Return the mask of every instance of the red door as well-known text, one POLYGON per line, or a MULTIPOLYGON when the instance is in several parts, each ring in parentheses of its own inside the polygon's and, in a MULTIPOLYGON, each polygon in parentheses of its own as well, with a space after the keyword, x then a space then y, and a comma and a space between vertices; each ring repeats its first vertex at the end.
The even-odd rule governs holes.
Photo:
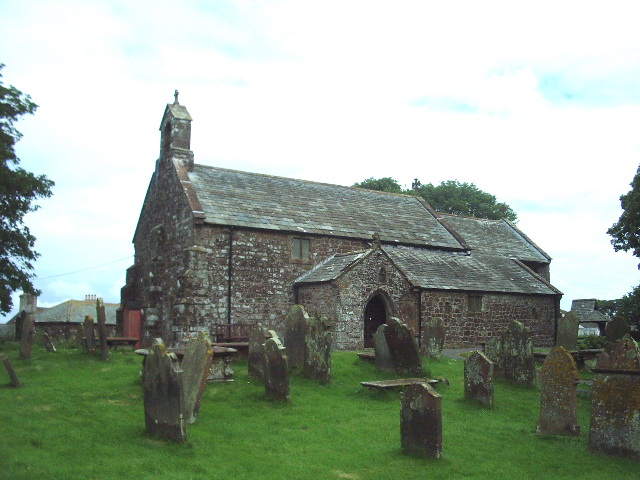
MULTIPOLYGON (((142 319, 141 310, 130 310, 125 308, 123 314, 123 337, 142 339, 142 319)), ((136 350, 137 349, 141 348, 141 342, 138 342, 135 346, 136 350)))

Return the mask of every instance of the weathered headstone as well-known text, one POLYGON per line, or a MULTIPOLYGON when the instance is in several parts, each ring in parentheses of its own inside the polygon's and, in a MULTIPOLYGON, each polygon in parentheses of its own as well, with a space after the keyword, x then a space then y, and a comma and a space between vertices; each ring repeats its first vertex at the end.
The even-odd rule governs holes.
POLYGON ((109 350, 107 340, 106 316, 105 307, 102 299, 98 298, 96 302, 96 306, 98 329, 98 334, 101 353, 101 357, 103 361, 109 361, 109 350))
POLYGON ((271 338, 271 335, 267 329, 260 323, 251 329, 248 350, 248 372, 251 377, 264 381, 264 364, 265 360, 264 353, 264 346, 267 338, 271 338))
POLYGON ((175 354, 168 354, 163 343, 156 343, 151 348, 145 360, 143 371, 143 382, 145 421, 147 432, 153 435, 157 435, 162 438, 178 442, 185 442, 187 438, 186 424, 184 416, 182 371, 179 367, 175 354))
POLYGON ((304 364, 305 346, 305 338, 307 333, 309 317, 301 305, 293 305, 289 311, 285 319, 284 345, 287 349, 287 355, 290 369, 302 368, 304 364))
POLYGON ((631 332, 631 327, 627 324, 625 320, 620 317, 617 317, 607 323, 606 328, 606 341, 608 346, 611 347, 620 339, 631 332))
POLYGON ((0 357, 10 377, 11 385, 15 388, 20 388, 21 384, 15 371, 9 359, 6 354, 0 352, 0 357))
POLYGON ((465 360, 464 369, 465 399, 481 403, 489 407, 494 407, 494 388, 493 384, 494 366, 492 361, 488 359, 486 355, 479 351, 475 351, 465 360))
POLYGON ((304 376, 318 381, 322 383, 327 384, 331 382, 331 333, 329 329, 329 325, 323 320, 315 317, 310 317, 307 322, 307 332, 305 336, 305 344, 304 367, 303 372, 304 376))
POLYGON ((445 341, 446 333, 445 323, 441 317, 430 317, 424 322, 423 347, 424 354, 431 358, 437 358, 441 356, 445 341))
POLYGON ((570 351, 576 350, 577 347, 578 331, 580 319, 576 314, 569 312, 562 317, 558 318, 557 329, 556 346, 561 346, 570 351))
POLYGON ((618 341, 614 346, 610 361, 610 367, 606 369, 594 369, 595 376, 594 380, 591 413, 589 444, 592 451, 603 452, 621 456, 638 461, 640 457, 640 354, 636 342, 628 335, 618 341))
POLYGON ((442 454, 442 418, 441 409, 442 397, 428 385, 423 383, 417 383, 409 386, 402 396, 401 407, 401 441, 403 450, 408 453, 421 456, 439 458, 442 454))
POLYGON ((416 376, 421 376, 425 374, 416 340, 411 330, 406 325, 401 323, 397 318, 392 318, 388 320, 387 327, 384 331, 385 336, 395 370, 399 374, 408 374, 416 376))
POLYGON ((55 346, 54 345, 47 332, 43 332, 43 343, 45 348, 49 351, 53 353, 57 351, 55 346))
POLYGON ((200 333, 197 338, 190 342, 185 352, 180 366, 182 370, 184 399, 184 417, 187 424, 191 424, 195 422, 200 408, 201 400, 205 390, 210 368, 212 363, 213 355, 212 345, 206 334, 200 333))
POLYGON ((22 338, 22 327, 25 319, 27 315, 27 313, 23 311, 21 311, 17 316, 15 322, 15 341, 20 342, 22 338))
POLYGON ((373 335, 374 345, 374 360, 376 368, 381 371, 386 371, 390 372, 395 371, 393 360, 387 343, 385 332, 387 325, 385 324, 381 324, 373 335))
POLYGON ((20 358, 25 359, 30 359, 32 347, 35 336, 35 316, 32 314, 27 314, 24 319, 22 325, 21 339, 20 346, 20 358))
POLYGON ((95 334, 94 319, 88 314, 85 318, 83 326, 83 333, 85 341, 85 344, 87 351, 92 352, 95 350, 95 334))
POLYGON ((575 361, 567 349, 561 346, 556 346, 550 351, 545 360, 540 373, 541 392, 540 415, 537 430, 538 434, 551 435, 561 435, 578 436, 580 431, 577 416, 577 385, 579 378, 578 369, 575 361))
POLYGON ((501 338, 494 337, 487 341, 483 349, 483 352, 488 359, 493 363, 494 367, 494 378, 503 377, 503 369, 504 360, 502 352, 502 343, 501 338))
POLYGON ((285 348, 280 341, 276 334, 265 341, 265 391, 268 396, 278 401, 291 402, 290 395, 289 370, 288 361, 285 348))
POLYGON ((533 346, 531 338, 531 330, 518 321, 512 320, 507 329, 503 332, 502 337, 503 375, 505 379, 521 385, 535 385, 536 381, 536 377, 535 362, 533 354, 533 346))
POLYGON ((603 351, 596 356, 596 361, 595 368, 600 369, 606 369, 610 367, 610 355, 605 351, 603 351))

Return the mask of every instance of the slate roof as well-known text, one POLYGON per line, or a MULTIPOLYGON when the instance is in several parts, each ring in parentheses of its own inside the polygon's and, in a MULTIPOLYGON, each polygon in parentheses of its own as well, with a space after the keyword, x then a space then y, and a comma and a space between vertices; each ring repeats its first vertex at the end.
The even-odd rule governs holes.
POLYGON ((365 239, 371 239, 374 233, 379 233, 381 241, 458 250, 465 249, 418 198, 411 196, 373 191, 362 189, 224 169, 196 164, 193 171, 188 174, 205 216, 205 222, 214 224, 365 239))
POLYGON ((577 299, 572 301, 572 306, 570 312, 579 317, 581 323, 592 322, 607 321, 611 320, 606 315, 596 310, 596 299, 577 299))
POLYGON ((491 220, 437 213, 439 217, 447 223, 462 237, 473 253, 501 256, 526 261, 549 263, 552 259, 512 223, 505 220, 491 220))
MULTIPOLYGON (((85 316, 90 314, 97 323, 96 301, 88 301, 70 300, 36 313, 36 323, 80 323, 84 322, 85 316)), ((116 311, 120 305, 112 303, 105 303, 106 325, 116 325, 116 311)))
POLYGON ((315 266, 309 271, 298 278, 294 283, 313 283, 324 282, 336 279, 349 269, 353 265, 357 263, 373 250, 368 250, 351 254, 337 254, 332 256, 315 266))

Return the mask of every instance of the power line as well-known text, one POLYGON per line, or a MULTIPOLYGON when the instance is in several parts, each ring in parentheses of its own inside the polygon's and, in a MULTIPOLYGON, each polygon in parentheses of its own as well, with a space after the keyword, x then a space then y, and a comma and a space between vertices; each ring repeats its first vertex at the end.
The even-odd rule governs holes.
POLYGON ((133 258, 133 255, 126 257, 116 260, 111 261, 106 263, 74 271, 61 274, 54 275, 46 277, 35 277, 39 280, 42 280, 54 278, 83 272, 99 268, 119 262, 133 258))

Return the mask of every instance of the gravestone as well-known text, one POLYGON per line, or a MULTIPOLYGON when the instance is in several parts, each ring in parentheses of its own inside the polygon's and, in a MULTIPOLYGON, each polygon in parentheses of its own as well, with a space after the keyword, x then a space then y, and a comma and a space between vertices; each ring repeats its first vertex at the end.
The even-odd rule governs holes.
POLYGON ((282 344, 274 331, 274 333, 271 338, 267 339, 265 343, 265 391, 268 396, 276 400, 284 402, 290 402, 289 366, 285 348, 282 344))
POLYGON ((22 325, 20 348, 20 359, 30 359, 31 355, 32 347, 35 336, 35 316, 32 314, 27 314, 24 319, 22 325))
POLYGON ((374 360, 376 368, 381 371, 393 372, 395 370, 392 357, 387 343, 385 332, 387 325, 385 324, 381 324, 373 335, 374 347, 374 360))
POLYGON ((165 346, 160 342, 156 342, 152 347, 146 357, 143 370, 143 389, 146 431, 151 434, 160 436, 161 438, 177 442, 185 442, 187 438, 186 424, 184 416, 184 397, 182 376, 183 372, 179 367, 175 354, 167 353, 165 346))
POLYGON ((567 349, 561 346, 556 346, 550 351, 545 360, 540 373, 541 391, 540 412, 537 433, 547 435, 561 435, 578 436, 580 431, 577 416, 577 385, 579 378, 578 369, 575 361, 567 349))
POLYGON ((610 367, 610 355, 605 351, 603 351, 596 356, 596 361, 595 368, 598 369, 606 369, 610 367))
POLYGON ((0 357, 10 377, 11 385, 15 388, 20 388, 21 384, 17 375, 9 359, 6 354, 0 352, 0 357))
POLYGON ((303 372, 304 376, 318 381, 324 384, 331 383, 331 335, 328 324, 322 319, 312 317, 307 320, 307 332, 305 336, 305 344, 304 367, 303 372))
POLYGON ((423 343, 423 348, 424 354, 431 358, 437 358, 441 356, 445 341, 446 333, 445 325, 443 319, 439 317, 430 317, 424 322, 423 343))
POLYGON ((303 367, 305 362, 305 339, 307 332, 309 317, 301 305, 293 305, 289 311, 285 319, 284 345, 287 349, 287 355, 289 363, 289 368, 294 369, 303 367))
POLYGON ((184 403, 184 417, 187 424, 193 424, 196 420, 206 385, 213 358, 213 352, 211 343, 205 333, 200 333, 194 340, 190 341, 182 360, 180 366, 183 371, 182 377, 183 379, 184 403))
POLYGON ((405 375, 423 376, 425 374, 416 340, 411 330, 406 325, 401 323, 397 318, 390 318, 387 323, 387 327, 384 331, 385 336, 395 370, 398 374, 405 375))
POLYGON ((56 353, 56 349, 47 332, 43 332, 43 343, 45 348, 49 351, 53 353, 56 353))
POLYGON ((561 346, 570 351, 574 351, 577 347, 578 331, 580 319, 575 313, 568 312, 565 316, 558 318, 557 329, 556 346, 561 346))
POLYGON ((442 454, 442 420, 441 407, 442 397, 426 383, 417 383, 409 386, 402 396, 401 405, 401 442, 403 450, 408 453, 426 457, 439 458, 442 454))
POLYGON ((494 377, 498 378, 503 377, 504 373, 503 374, 504 367, 503 369, 504 360, 502 352, 502 342, 500 338, 495 337, 488 340, 483 349, 483 352, 488 359, 493 363, 494 367, 494 377))
POLYGON ((27 315, 26 311, 21 311, 16 318, 15 323, 15 341, 20 342, 22 338, 22 326, 27 315))
POLYGON ((85 341, 85 345, 88 352, 93 352, 95 348, 95 336, 94 319, 88 314, 85 318, 83 326, 83 333, 85 341))
POLYGON ((487 358, 482 352, 475 351, 465 360, 464 367, 464 379, 465 389, 464 391, 465 399, 477 402, 490 407, 494 407, 494 387, 493 382, 494 366, 492 361, 487 358))
POLYGON ((98 322, 98 334, 101 353, 101 357, 103 361, 109 361, 109 350, 107 340, 106 315, 105 311, 105 307, 102 299, 98 298, 96 302, 96 310, 98 322))
POLYGON ((264 363, 265 359, 264 354, 264 346, 267 338, 271 338, 271 334, 260 322, 257 325, 251 329, 248 350, 248 374, 252 377, 262 381, 264 381, 264 363))
POLYGON ((626 322, 625 320, 620 317, 617 317, 607 323, 606 328, 606 340, 608 348, 612 348, 615 343, 620 339, 631 332, 631 328, 626 322))
POLYGON ((597 452, 604 452, 640 461, 640 353, 636 342, 627 334, 614 345, 610 360, 610 367, 605 369, 593 369, 595 374, 593 389, 589 442, 590 450, 597 452))
POLYGON ((502 344, 503 372, 504 378, 517 384, 522 385, 531 385, 535 386, 536 380, 535 360, 533 354, 533 347, 531 337, 531 330, 518 321, 512 320, 507 328, 502 334, 502 344))

